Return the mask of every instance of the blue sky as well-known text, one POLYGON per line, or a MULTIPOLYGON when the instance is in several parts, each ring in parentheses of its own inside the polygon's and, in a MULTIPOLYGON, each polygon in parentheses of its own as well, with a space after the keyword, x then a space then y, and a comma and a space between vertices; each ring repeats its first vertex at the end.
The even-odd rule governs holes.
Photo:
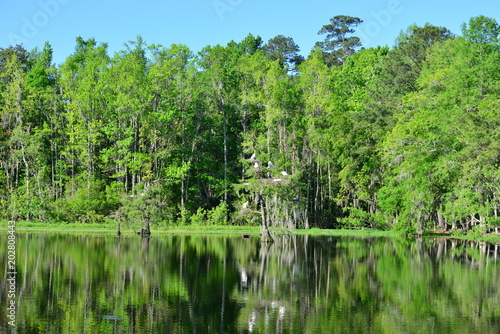
POLYGON ((50 41, 54 50, 54 61, 59 64, 74 51, 76 36, 87 38, 93 37, 99 42, 109 43, 110 55, 123 48, 123 44, 141 35, 147 43, 167 45, 174 43, 186 44, 192 51, 197 52, 207 45, 226 44, 231 40, 240 41, 249 33, 261 36, 265 41, 280 34, 293 38, 300 47, 303 55, 307 55, 316 42, 324 38, 316 34, 322 26, 329 23, 329 19, 337 15, 357 16, 365 22, 357 28, 364 47, 383 45, 392 46, 400 31, 415 23, 421 26, 427 22, 450 29, 454 33, 459 34, 461 24, 478 15, 486 15, 500 21, 500 2, 496 0, 477 0, 473 1, 459 0, 342 0, 320 0, 296 1, 268 0, 123 0, 119 1, 97 0, 0 0, 0 47, 6 47, 12 44, 21 43, 28 49, 42 47, 45 41, 50 41))

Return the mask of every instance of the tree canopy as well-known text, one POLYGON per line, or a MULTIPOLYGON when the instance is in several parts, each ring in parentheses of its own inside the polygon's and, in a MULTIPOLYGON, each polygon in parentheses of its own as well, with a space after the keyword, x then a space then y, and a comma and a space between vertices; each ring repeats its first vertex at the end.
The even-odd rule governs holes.
POLYGON ((400 34, 394 46, 362 49, 354 30, 363 20, 348 16, 336 16, 319 31, 326 36, 305 60, 293 38, 278 35, 264 44, 261 38, 250 34, 240 42, 231 41, 226 45, 209 45, 196 54, 184 45, 150 45, 140 37, 124 45, 124 49, 110 56, 106 43, 77 37, 74 51, 58 68, 52 63, 52 45, 30 51, 19 45, 0 48, 0 205, 2 218, 62 222, 150 221, 159 225, 212 224, 260 224, 263 228, 342 227, 397 229, 404 233, 420 233, 428 229, 476 233, 497 231, 500 226, 500 70, 499 25, 492 17, 474 17, 462 25, 461 35, 454 35, 445 27, 412 25, 400 34))

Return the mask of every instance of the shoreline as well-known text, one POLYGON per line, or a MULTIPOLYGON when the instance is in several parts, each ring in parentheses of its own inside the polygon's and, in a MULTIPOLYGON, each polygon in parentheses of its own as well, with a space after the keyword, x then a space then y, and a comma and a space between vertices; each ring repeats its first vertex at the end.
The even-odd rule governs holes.
MULTIPOLYGON (((385 237, 396 237, 412 239, 419 238, 440 238, 455 239, 484 242, 488 242, 496 244, 500 244, 500 235, 493 234, 480 236, 460 235, 455 235, 451 233, 447 233, 427 232, 420 236, 404 236, 394 231, 390 231, 363 229, 324 229, 314 228, 312 229, 298 229, 288 232, 294 235, 331 236, 385 237)), ((83 224, 56 224, 53 226, 46 224, 19 222, 16 227, 16 233, 41 233, 45 232, 52 233, 63 233, 116 234, 117 229, 109 224, 85 226, 80 226, 83 224)), ((152 235, 187 234, 243 234, 258 235, 260 232, 260 226, 176 226, 174 227, 155 228, 151 229, 152 235)), ((121 229, 122 236, 129 236, 136 235, 137 231, 132 229, 121 229)), ((7 224, 2 224, 0 231, 7 231, 7 224)), ((277 230, 277 234, 283 234, 281 230, 277 230)))

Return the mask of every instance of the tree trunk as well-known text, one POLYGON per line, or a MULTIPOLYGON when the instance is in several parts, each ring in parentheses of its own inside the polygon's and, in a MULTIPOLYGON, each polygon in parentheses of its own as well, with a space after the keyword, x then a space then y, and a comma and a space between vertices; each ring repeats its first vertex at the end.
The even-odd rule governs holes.
POLYGON ((227 127, 226 110, 223 99, 222 98, 221 104, 223 115, 223 131, 224 151, 224 201, 227 205, 227 174, 228 162, 227 141, 227 127))
POLYGON ((442 215, 440 210, 439 209, 436 211, 438 223, 438 227, 440 231, 446 231, 446 226, 442 215))
POLYGON ((268 220, 267 213, 267 203, 265 203, 263 194, 262 193, 262 189, 259 197, 261 204, 261 241, 264 242, 272 242, 274 241, 271 234, 269 230, 268 220))

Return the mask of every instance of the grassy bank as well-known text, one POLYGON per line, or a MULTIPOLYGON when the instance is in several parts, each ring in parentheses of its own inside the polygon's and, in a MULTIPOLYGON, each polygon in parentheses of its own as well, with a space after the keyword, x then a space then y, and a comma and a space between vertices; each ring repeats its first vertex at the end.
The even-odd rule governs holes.
MULTIPOLYGON (((44 232, 87 232, 92 233, 96 232, 105 233, 116 233, 117 229, 117 223, 102 223, 98 224, 84 223, 39 223, 24 221, 20 221, 15 224, 17 232, 35 232, 39 231, 44 232)), ((251 233, 260 234, 260 226, 254 226, 215 225, 207 226, 198 226, 151 226, 151 231, 153 234, 158 233, 251 233)), ((134 234, 140 230, 140 226, 136 224, 128 226, 127 224, 121 224, 121 232, 123 235, 134 234)), ((0 230, 7 230, 7 221, 0 222, 0 230)))
MULTIPOLYGON (((85 233, 107 233, 112 234, 117 232, 117 223, 88 224, 78 223, 37 223, 24 221, 16 222, 16 232, 44 232, 85 233)), ((256 235, 260 233, 260 226, 213 225, 211 226, 162 226, 158 227, 152 226, 151 230, 153 234, 186 234, 190 233, 217 234, 249 234, 256 235)), ((277 234, 291 233, 298 235, 309 235, 348 236, 391 237, 403 237, 395 231, 388 231, 364 229, 325 229, 313 228, 311 229, 299 229, 292 231, 275 230, 277 234)), ((452 238, 466 240, 482 241, 494 243, 500 243, 500 235, 493 234, 485 235, 462 235, 442 233, 428 232, 421 237, 428 238, 452 238)), ((122 235, 132 235, 139 231, 139 226, 127 226, 122 223, 121 230, 122 235)), ((0 225, 0 231, 7 230, 7 221, 2 221, 0 225)))

